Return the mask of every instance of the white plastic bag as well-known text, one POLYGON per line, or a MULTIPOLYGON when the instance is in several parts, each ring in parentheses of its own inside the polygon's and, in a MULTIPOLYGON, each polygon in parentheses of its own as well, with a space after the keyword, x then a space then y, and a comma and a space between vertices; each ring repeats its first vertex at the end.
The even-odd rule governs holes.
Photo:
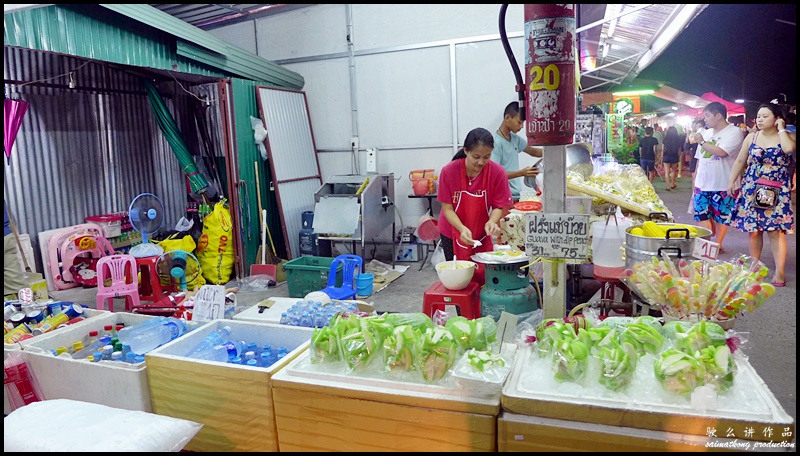
POLYGON ((443 248, 441 245, 441 240, 437 242, 437 243, 434 251, 430 258, 430 261, 433 266, 435 266, 439 263, 446 261, 443 248))
POLYGON ((111 448, 115 452, 178 452, 199 432, 203 424, 187 420, 140 411, 125 410, 93 403, 64 399, 54 399, 29 404, 10 413, 4 420, 4 452, 107 452, 111 448), (75 425, 79 426, 80 431, 76 432, 75 425), (47 438, 42 438, 45 429, 47 438))

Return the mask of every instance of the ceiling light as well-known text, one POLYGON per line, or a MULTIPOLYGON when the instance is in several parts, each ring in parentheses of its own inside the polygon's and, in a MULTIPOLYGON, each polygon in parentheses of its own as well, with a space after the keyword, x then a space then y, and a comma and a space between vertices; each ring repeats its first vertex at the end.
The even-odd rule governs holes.
POLYGON ((735 103, 740 104, 742 104, 746 101, 743 99, 737 99, 736 98, 735 103))
POLYGON ((640 89, 642 90, 637 90, 618 92, 612 92, 613 97, 614 96, 626 96, 645 95, 649 95, 654 93, 655 91, 651 89, 640 89))

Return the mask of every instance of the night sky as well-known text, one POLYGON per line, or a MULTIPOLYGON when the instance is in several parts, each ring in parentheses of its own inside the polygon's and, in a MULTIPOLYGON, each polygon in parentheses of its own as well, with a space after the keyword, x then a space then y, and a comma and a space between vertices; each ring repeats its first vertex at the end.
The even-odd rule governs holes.
POLYGON ((647 80, 662 82, 669 86, 698 96, 710 91, 730 101, 740 98, 747 100, 748 115, 756 110, 759 104, 778 98, 779 102, 784 103, 781 93, 785 94, 789 105, 797 104, 796 89, 796 26, 777 21, 778 19, 796 24, 796 6, 792 4, 749 4, 743 5, 709 4, 654 62, 642 71, 634 82, 647 80))

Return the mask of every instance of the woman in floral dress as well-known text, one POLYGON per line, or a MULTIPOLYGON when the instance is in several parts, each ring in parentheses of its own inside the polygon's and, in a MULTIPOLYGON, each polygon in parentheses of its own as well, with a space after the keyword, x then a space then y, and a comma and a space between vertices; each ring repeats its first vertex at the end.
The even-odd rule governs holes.
POLYGON ((758 110, 756 123, 759 130, 748 135, 732 168, 728 191, 730 195, 736 190, 738 178, 742 177, 741 191, 733 215, 732 226, 750 235, 750 255, 756 259, 760 259, 763 243, 763 234, 767 231, 776 269, 772 284, 776 286, 785 286, 785 266, 787 253, 786 232, 794 230, 794 217, 791 205, 791 177, 788 173, 788 164, 796 148, 796 136, 785 129, 786 125, 785 119, 780 107, 774 104, 762 104, 758 110), (761 198, 765 195, 770 195, 773 189, 778 196, 773 200, 761 198), (757 204, 757 196, 761 204, 757 204))

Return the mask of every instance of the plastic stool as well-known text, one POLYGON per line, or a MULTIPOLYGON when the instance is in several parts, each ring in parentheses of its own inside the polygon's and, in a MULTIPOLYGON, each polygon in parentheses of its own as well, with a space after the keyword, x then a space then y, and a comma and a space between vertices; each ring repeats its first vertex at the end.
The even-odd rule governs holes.
MULTIPOLYGON (((616 268, 595 266, 593 268, 593 278, 601 283, 600 294, 601 300, 615 301, 615 288, 619 288, 622 292, 622 302, 631 302, 631 309, 622 310, 622 313, 630 315, 633 307, 629 288, 622 282, 620 278, 625 268, 624 266, 616 268)), ((608 309, 603 309, 604 313, 608 315, 608 309)))
POLYGON ((141 274, 141 278, 139 282, 139 289, 140 301, 148 301, 155 302, 161 300, 163 296, 171 291, 175 291, 173 286, 162 288, 156 265, 159 256, 152 256, 150 257, 136 258, 137 269, 141 274))
POLYGON ((468 286, 462 290, 449 290, 443 285, 441 281, 436 281, 424 292, 423 305, 423 312, 431 318, 437 309, 445 311, 445 306, 450 305, 454 305, 458 307, 462 316, 468 319, 473 319, 481 317, 480 298, 480 286, 475 282, 470 282, 468 286))

